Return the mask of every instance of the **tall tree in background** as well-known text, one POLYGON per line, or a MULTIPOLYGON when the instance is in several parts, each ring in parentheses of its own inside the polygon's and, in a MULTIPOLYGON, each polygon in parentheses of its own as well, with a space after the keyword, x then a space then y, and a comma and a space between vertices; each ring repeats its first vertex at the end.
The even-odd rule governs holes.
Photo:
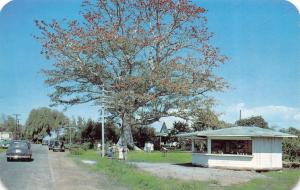
POLYGON ((136 143, 136 147, 137 146, 140 148, 144 147, 145 143, 148 142, 154 142, 156 137, 154 128, 146 126, 134 126, 132 130, 134 142, 136 143))
MULTIPOLYGON (((82 140, 90 142, 92 144, 93 144, 97 141, 100 141, 102 135, 101 126, 102 124, 98 122, 95 122, 90 119, 89 119, 86 124, 86 125, 81 132, 81 138, 82 140)), ((105 141, 109 141, 112 143, 116 143, 118 138, 119 138, 119 132, 117 127, 110 121, 109 121, 105 123, 105 141)))
POLYGON ((34 37, 42 44, 42 52, 47 58, 55 61, 53 69, 43 71, 47 77, 46 83, 54 88, 54 92, 50 95, 53 105, 62 105, 71 106, 77 104, 89 102, 99 103, 102 98, 102 85, 111 92, 109 99, 110 104, 108 110, 114 117, 118 118, 121 128, 122 144, 134 145, 130 126, 141 124, 145 125, 157 121, 160 117, 176 114, 182 117, 192 114, 194 108, 202 107, 210 98, 208 93, 223 90, 228 86, 223 79, 214 74, 214 69, 227 60, 226 56, 221 56, 218 49, 208 43, 213 34, 207 30, 205 14, 206 10, 187 0, 101 0, 93 1, 85 0, 83 4, 82 21, 72 20, 59 22, 55 20, 48 22, 41 20, 35 22, 41 34, 34 37))
POLYGON ((28 118, 26 122, 25 135, 26 137, 31 138, 37 135, 45 135, 46 133, 50 133, 50 131, 61 127, 69 123, 68 118, 61 112, 47 108, 40 108, 36 109, 32 109, 30 113, 28 118))
MULTIPOLYGON (((14 134, 15 134, 17 129, 16 128, 16 121, 14 117, 9 115, 3 115, 5 114, 1 115, 0 131, 1 133, 1 131, 12 132, 14 134)), ((18 126, 21 127, 21 126, 22 125, 18 126)))
POLYGON ((254 116, 247 118, 236 121, 236 124, 239 126, 254 126, 262 128, 269 128, 268 125, 268 123, 261 117, 263 116, 254 116))
POLYGON ((220 122, 217 115, 211 109, 207 108, 203 109, 200 109, 196 110, 194 115, 192 128, 196 131, 200 131, 210 129, 216 129, 221 127, 220 122))

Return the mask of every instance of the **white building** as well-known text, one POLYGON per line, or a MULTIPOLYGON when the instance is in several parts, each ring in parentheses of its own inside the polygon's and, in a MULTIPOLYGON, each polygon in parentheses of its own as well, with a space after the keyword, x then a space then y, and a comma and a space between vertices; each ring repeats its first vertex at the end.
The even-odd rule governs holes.
POLYGON ((296 136, 267 129, 255 127, 234 127, 225 129, 201 131, 196 132, 179 134, 178 137, 186 138, 192 140, 192 164, 207 167, 252 170, 278 170, 282 169, 282 139, 288 137, 298 137, 296 136))
POLYGON ((13 137, 12 132, 0 132, 0 140, 12 140, 13 137))

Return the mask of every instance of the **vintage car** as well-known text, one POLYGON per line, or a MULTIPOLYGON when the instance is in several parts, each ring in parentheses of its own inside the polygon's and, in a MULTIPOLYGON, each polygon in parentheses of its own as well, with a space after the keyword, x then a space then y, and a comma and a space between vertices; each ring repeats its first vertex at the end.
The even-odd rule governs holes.
POLYGON ((8 148, 11 141, 9 140, 1 140, 0 143, 0 147, 3 148, 8 148))
POLYGON ((32 154, 31 145, 29 141, 23 140, 14 140, 13 142, 12 140, 6 152, 7 161, 22 159, 25 159, 29 161, 32 159, 32 154))
POLYGON ((51 150, 53 149, 54 144, 54 140, 50 140, 48 144, 48 149, 51 150))
POLYGON ((48 145, 48 140, 42 140, 42 145, 48 145))
POLYGON ((53 151, 54 152, 59 151, 60 152, 64 152, 65 150, 64 142, 63 141, 55 140, 53 144, 53 149, 52 147, 53 151))

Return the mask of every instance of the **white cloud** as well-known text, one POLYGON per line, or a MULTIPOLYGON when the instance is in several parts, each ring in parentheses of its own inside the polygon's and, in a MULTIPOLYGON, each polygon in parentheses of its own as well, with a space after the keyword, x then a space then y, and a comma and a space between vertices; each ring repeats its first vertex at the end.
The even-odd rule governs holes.
POLYGON ((5 5, 11 1, 13 0, 1 0, 0 3, 0 13, 1 11, 5 5))
POLYGON ((297 9, 299 14, 300 14, 300 0, 287 0, 288 2, 294 5, 297 9))
POLYGON ((239 103, 235 105, 233 105, 228 107, 223 110, 223 115, 220 117, 224 120, 233 123, 237 120, 239 119, 239 111, 242 110, 242 118, 246 118, 248 117, 261 115, 269 124, 270 126, 275 125, 284 128, 291 126, 295 127, 300 128, 300 108, 290 107, 279 105, 272 105, 253 107, 249 107, 244 103, 239 103))

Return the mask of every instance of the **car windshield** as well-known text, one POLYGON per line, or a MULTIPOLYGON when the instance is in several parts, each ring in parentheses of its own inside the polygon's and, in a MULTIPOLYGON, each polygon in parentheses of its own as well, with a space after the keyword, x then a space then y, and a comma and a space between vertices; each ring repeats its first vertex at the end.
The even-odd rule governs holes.
POLYGON ((28 146, 29 145, 25 142, 12 142, 10 145, 11 148, 27 148, 28 146))
POLYGON ((54 145, 57 146, 59 146, 59 141, 55 141, 54 145))

